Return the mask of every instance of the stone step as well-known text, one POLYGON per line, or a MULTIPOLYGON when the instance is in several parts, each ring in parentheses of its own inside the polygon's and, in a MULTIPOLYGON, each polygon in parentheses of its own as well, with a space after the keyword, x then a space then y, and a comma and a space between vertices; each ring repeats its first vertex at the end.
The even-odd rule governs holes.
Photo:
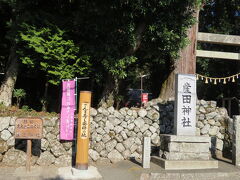
POLYGON ((151 157, 151 161, 154 163, 159 165, 166 170, 183 170, 200 169, 213 169, 218 168, 218 161, 216 160, 167 160, 156 156, 152 156, 154 157, 151 157))

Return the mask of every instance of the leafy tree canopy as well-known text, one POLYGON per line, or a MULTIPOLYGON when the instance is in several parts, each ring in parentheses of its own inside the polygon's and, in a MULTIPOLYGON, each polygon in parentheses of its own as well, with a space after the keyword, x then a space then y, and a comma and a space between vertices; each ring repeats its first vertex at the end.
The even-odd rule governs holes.
POLYGON ((23 47, 18 51, 20 59, 22 60, 22 62, 30 67, 38 69, 45 72, 49 82, 56 85, 59 84, 61 79, 70 79, 74 77, 78 74, 79 75, 87 74, 90 70, 89 55, 81 56, 79 46, 75 45, 73 41, 64 37, 64 31, 56 27, 50 28, 38 28, 23 23, 23 29, 20 33, 19 46, 23 47))
POLYGON ((179 50, 185 46, 188 42, 186 32, 195 22, 193 15, 196 8, 201 2, 201 0, 121 0, 114 1, 110 0, 86 1, 65 1, 61 0, 57 1, 52 0, 46 1, 37 0, 35 1, 12 1, 0 0, 0 2, 7 4, 12 13, 6 19, 9 29, 7 29, 8 39, 17 42, 17 49, 18 55, 22 63, 28 65, 29 68, 43 72, 51 84, 58 84, 62 78, 71 78, 75 76, 85 76, 89 74, 92 80, 92 87, 96 98, 100 99, 100 92, 107 98, 108 94, 112 93, 116 98, 118 93, 122 94, 121 90, 134 85, 139 79, 140 74, 150 74, 152 81, 147 83, 151 87, 159 92, 161 82, 159 78, 166 76, 168 69, 172 68, 175 60, 177 59, 179 50), (151 84, 158 84, 157 88, 151 84))

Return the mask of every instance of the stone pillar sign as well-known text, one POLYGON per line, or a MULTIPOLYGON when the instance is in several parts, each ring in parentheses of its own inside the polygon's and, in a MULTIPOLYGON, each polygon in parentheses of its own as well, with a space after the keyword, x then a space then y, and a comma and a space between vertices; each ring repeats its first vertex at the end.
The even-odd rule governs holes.
POLYGON ((195 136, 196 128, 196 79, 195 75, 189 74, 177 74, 175 83, 176 81, 175 89, 176 87, 175 94, 175 100, 174 121, 174 134, 177 135, 191 135, 195 136))
POLYGON ((196 136, 196 79, 195 75, 187 74, 177 74, 176 77, 175 93, 174 126, 174 135, 164 134, 160 134, 161 143, 160 147, 159 158, 152 158, 152 160, 156 162, 165 169, 171 170, 178 169, 205 169, 218 168, 218 161, 210 159, 211 155, 209 150, 210 144, 210 137, 206 136, 196 136))
POLYGON ((151 156, 150 158, 151 148, 151 138, 149 137, 144 137, 143 140, 143 149, 142 160, 142 164, 143 168, 150 168, 150 162, 151 156))

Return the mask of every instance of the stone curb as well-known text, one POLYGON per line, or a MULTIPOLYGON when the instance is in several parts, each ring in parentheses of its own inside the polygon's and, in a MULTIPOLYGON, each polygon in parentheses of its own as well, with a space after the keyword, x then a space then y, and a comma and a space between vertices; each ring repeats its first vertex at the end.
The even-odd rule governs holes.
POLYGON ((225 180, 229 179, 234 180, 240 179, 240 171, 238 172, 227 172, 201 173, 152 173, 146 174, 148 173, 142 173, 140 179, 141 180, 225 180))

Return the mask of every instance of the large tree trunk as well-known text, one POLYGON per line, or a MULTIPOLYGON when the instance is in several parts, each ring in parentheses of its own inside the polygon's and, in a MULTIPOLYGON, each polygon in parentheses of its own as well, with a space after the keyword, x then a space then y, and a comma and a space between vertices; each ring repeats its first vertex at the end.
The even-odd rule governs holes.
MULTIPOLYGON (((180 58, 176 61, 174 70, 170 73, 168 77, 163 84, 160 93, 160 98, 164 100, 168 100, 174 98, 175 92, 175 76, 177 73, 188 74, 195 74, 196 72, 196 53, 197 37, 198 27, 198 23, 197 23, 191 27, 188 31, 187 36, 188 34, 188 38, 191 42, 188 46, 181 50, 180 51, 180 58)), ((199 11, 196 11, 195 16, 198 22, 199 11)))
POLYGON ((119 80, 115 79, 109 75, 108 76, 103 92, 103 94, 100 101, 98 105, 99 106, 106 107, 104 108, 110 107, 114 105, 114 101, 116 97, 117 94, 118 96, 119 86, 119 80))
POLYGON ((12 95, 14 87, 16 82, 18 71, 18 65, 16 51, 16 45, 13 45, 10 50, 10 53, 8 63, 9 65, 7 69, 5 78, 0 88, 0 103, 1 103, 6 106, 11 106, 12 102, 12 95))
MULTIPOLYGON (((115 78, 113 77, 109 74, 107 79, 105 87, 103 93, 102 97, 98 105, 98 106, 109 107, 114 105, 117 98, 116 96, 118 96, 119 90, 120 79, 115 78)), ((140 48, 142 39, 142 34, 144 33, 146 26, 146 25, 145 21, 142 21, 142 22, 136 25, 135 35, 136 41, 135 45, 134 47, 130 47, 126 53, 125 56, 130 56, 134 55, 139 48, 140 48)), ((117 108, 119 106, 118 102, 117 104, 117 108)))

